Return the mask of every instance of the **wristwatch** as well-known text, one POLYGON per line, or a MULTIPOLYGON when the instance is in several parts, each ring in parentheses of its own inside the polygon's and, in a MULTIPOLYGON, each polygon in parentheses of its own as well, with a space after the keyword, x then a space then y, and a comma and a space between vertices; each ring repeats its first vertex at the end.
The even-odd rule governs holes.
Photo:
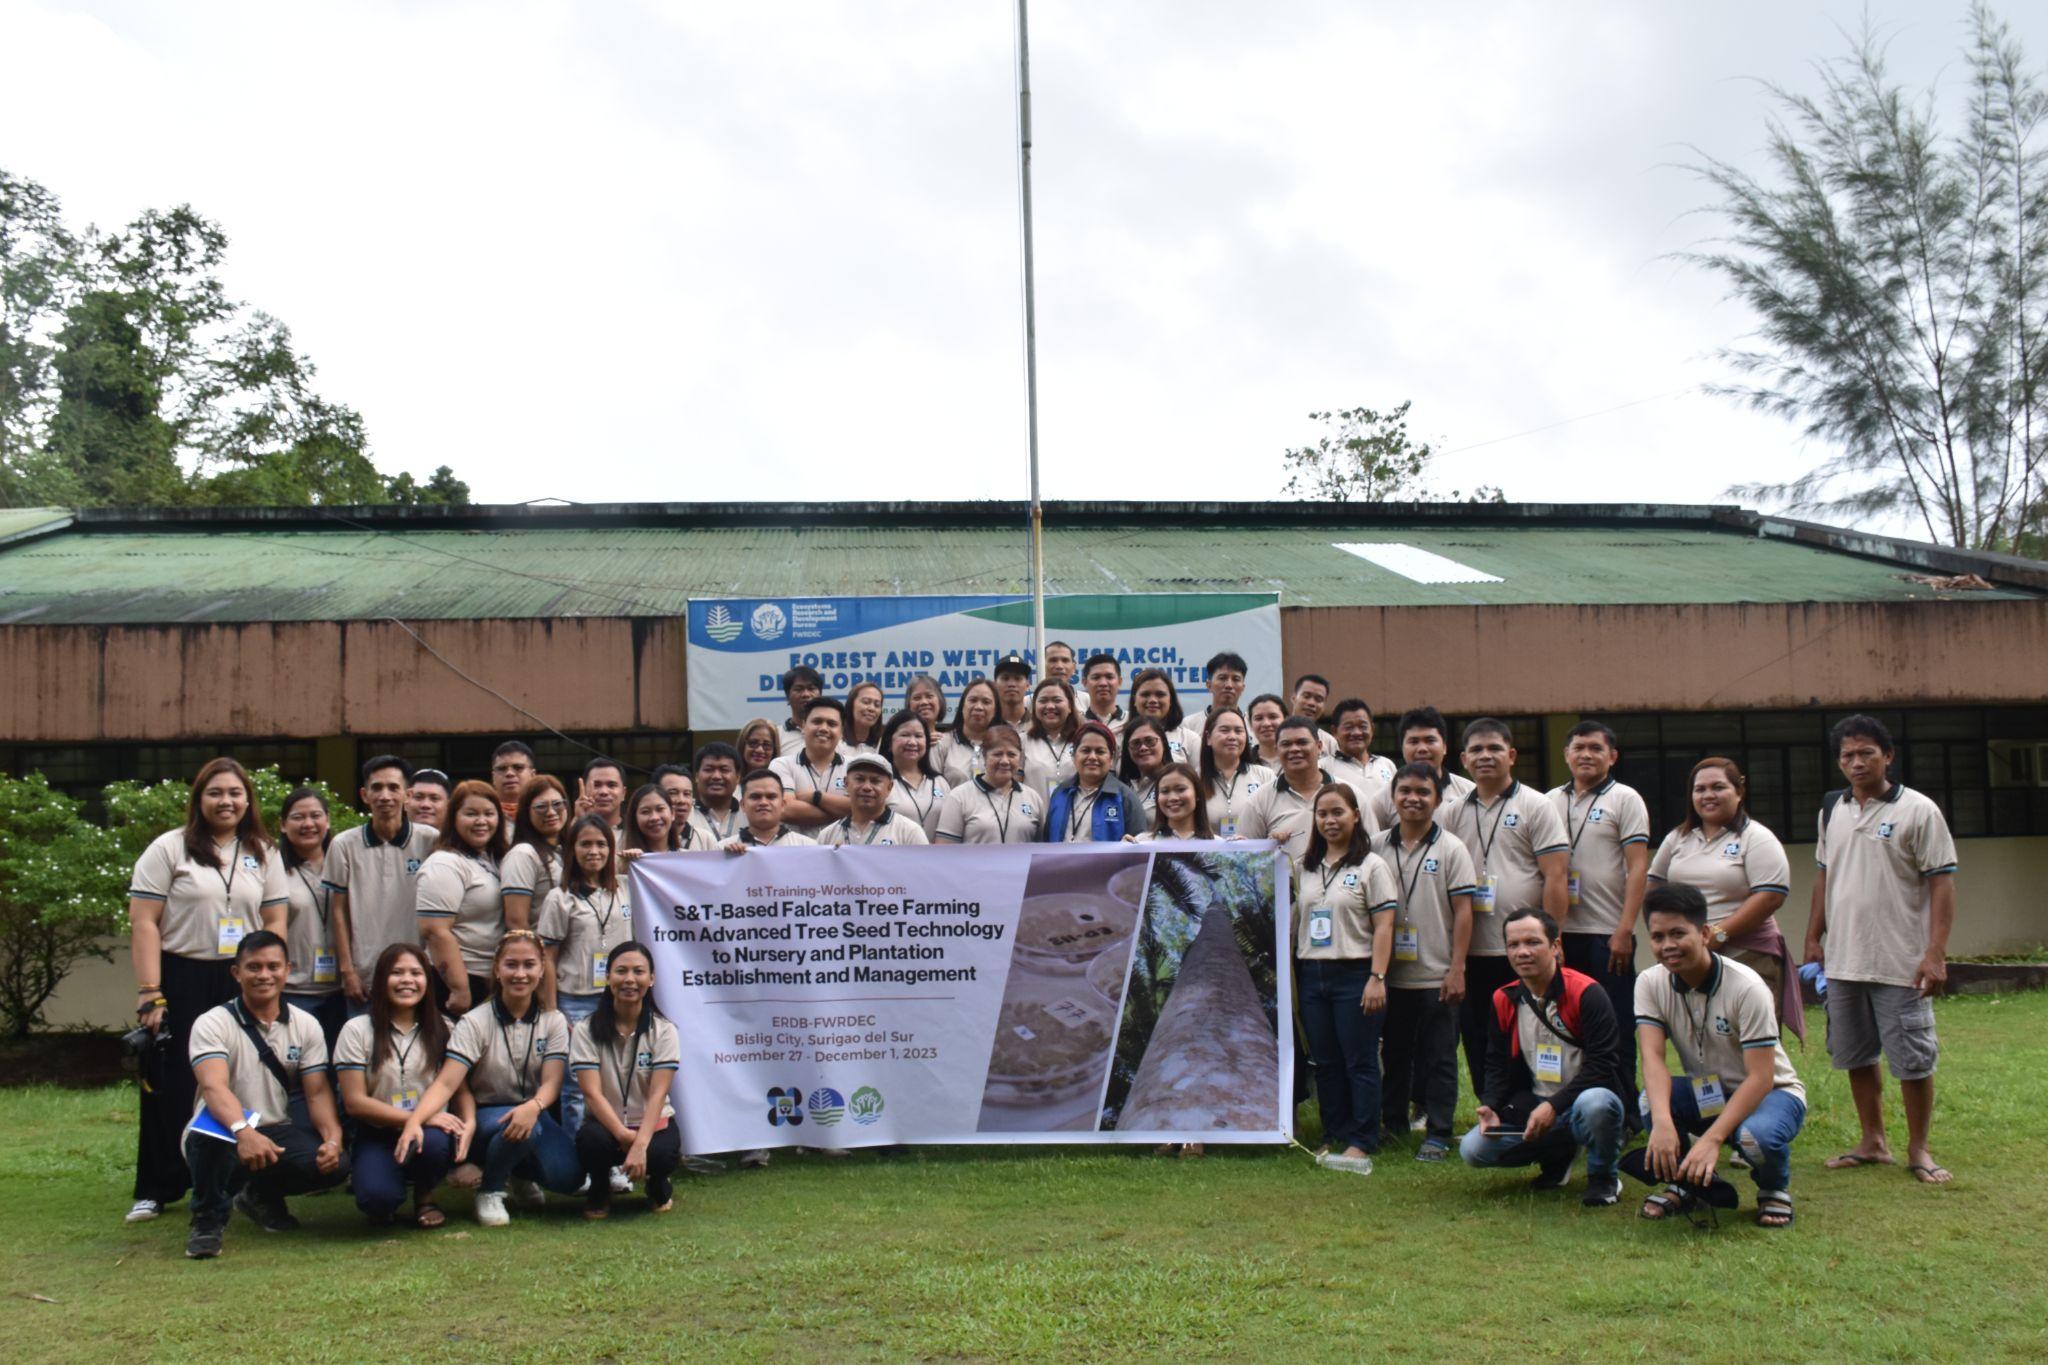
POLYGON ((1371 972, 1370 976, 1372 980, 1384 982, 1386 978, 1386 974, 1381 972, 1371 972))
POLYGON ((1716 926, 1710 930, 1710 938, 1715 947, 1725 946, 1728 940, 1728 936, 1724 928, 1716 926))
POLYGON ((231 1135, 237 1135, 244 1130, 251 1129, 256 1126, 251 1120, 244 1118, 231 1125, 229 1131, 231 1135))

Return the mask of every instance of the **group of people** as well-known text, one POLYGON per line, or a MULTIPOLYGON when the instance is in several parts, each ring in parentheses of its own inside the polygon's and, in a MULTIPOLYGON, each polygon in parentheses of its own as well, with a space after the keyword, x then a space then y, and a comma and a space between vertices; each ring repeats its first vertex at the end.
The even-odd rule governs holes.
MULTIPOLYGON (((137 862, 130 904, 138 1019, 179 1062, 146 1073, 131 1222, 150 1219, 192 1190, 191 1256, 217 1255, 231 1206, 268 1229, 291 1226, 285 1196, 349 1179, 366 1215, 439 1227, 442 1183, 471 1184, 480 1223, 506 1223, 509 1205, 581 1192, 594 1219, 637 1182, 655 1209, 670 1207, 681 1148, 667 1095, 680 1059, 675 1029, 655 1005, 652 956, 634 937, 623 865, 649 853, 795 846, 1274 839, 1294 867, 1295 1008, 1329 1147, 1357 1158, 1415 1123, 1423 1162, 1450 1154, 1461 1046, 1480 1117, 1458 1149, 1472 1165, 1539 1164, 1538 1186, 1561 1187, 1585 1147, 1589 1204, 1614 1204, 1624 1168, 1657 1185, 1640 1212, 1657 1219, 1730 1198, 1716 1161, 1732 1141, 1757 1179, 1760 1223, 1790 1225, 1789 1147, 1804 1121, 1804 1095, 1778 1034, 1804 1031, 1795 959, 1774 918, 1791 885, 1784 845, 1745 811, 1741 768, 1716 756, 1693 768, 1690 809, 1654 850, 1643 798, 1612 776, 1620 745, 1597 720, 1574 726, 1563 754, 1573 780, 1545 794, 1519 783, 1511 727, 1488 717, 1464 725, 1454 774, 1449 724, 1429 706, 1399 718, 1396 761, 1373 752, 1374 712, 1313 673, 1245 703, 1247 661, 1226 650, 1206 664, 1207 701, 1186 711, 1171 677, 1053 644, 1041 679, 1015 654, 966 686, 953 712, 935 679, 915 678, 894 715, 875 683, 832 698, 806 666, 785 674, 786 719, 758 719, 631 789, 622 763, 593 756, 569 789, 516 740, 496 748, 487 780, 458 780, 385 754, 362 765, 363 823, 336 835, 318 789, 291 792, 271 833, 235 760, 214 759, 194 779, 185 825, 158 838, 137 862), (1637 923, 1644 920, 1657 964, 1636 974, 1637 923), (1622 1042, 1621 1011, 1633 1010, 1637 1046, 1622 1042), (1636 1128, 1648 1145, 1621 1155, 1636 1128)), ((1820 867, 1803 960, 1827 963, 1830 1055, 1850 1075, 1864 1136, 1829 1166, 1890 1163, 1877 1062, 1884 1057, 1905 1094, 1909 1168, 1924 1182, 1949 1180, 1928 1149, 1936 1049, 1929 996, 1943 983, 1956 856, 1938 806, 1890 778, 1893 743, 1879 722, 1859 715, 1835 727, 1835 758, 1849 783, 1820 812, 1820 867)))

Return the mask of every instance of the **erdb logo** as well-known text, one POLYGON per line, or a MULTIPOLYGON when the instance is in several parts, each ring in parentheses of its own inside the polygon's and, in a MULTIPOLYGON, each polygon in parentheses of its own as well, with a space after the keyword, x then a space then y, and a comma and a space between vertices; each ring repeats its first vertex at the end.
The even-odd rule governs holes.
POLYGON ((885 1107, 881 1093, 873 1087, 863 1086, 854 1091, 849 1104, 849 1110, 855 1123, 866 1126, 876 1123, 880 1118, 885 1107))
POLYGON ((821 1127, 835 1126, 845 1114, 845 1101, 837 1091, 829 1087, 818 1087, 811 1092, 807 1105, 810 1118, 821 1127))
POLYGON ((796 1088, 772 1087, 765 1093, 768 1105, 767 1120, 771 1126, 801 1125, 804 1120, 802 1092, 796 1088))
POLYGON ((770 641, 780 637, 787 627, 787 616, 774 602, 760 604, 751 615, 750 622, 753 633, 761 640, 770 641))

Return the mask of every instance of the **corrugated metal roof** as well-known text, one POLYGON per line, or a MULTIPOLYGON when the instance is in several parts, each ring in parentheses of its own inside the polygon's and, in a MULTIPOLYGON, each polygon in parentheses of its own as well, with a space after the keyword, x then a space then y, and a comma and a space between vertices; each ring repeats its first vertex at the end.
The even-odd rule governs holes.
MULTIPOLYGON (((758 509, 741 525, 631 524, 641 516, 546 517, 519 509, 467 509, 462 530, 406 518, 321 523, 308 517, 151 519, 99 530, 88 513, 78 526, 0 551, 0 623, 134 623, 681 615, 690 597, 1025 592, 1026 542, 1016 521, 927 509, 902 524, 774 522, 773 509, 758 509)), ((1285 606, 1570 603, 1895 602, 1936 597, 1935 589, 1909 580, 1907 566, 1757 533, 1704 509, 1670 509, 1656 517, 1605 516, 1577 526, 1553 509, 1517 520, 1514 509, 1473 510, 1470 525, 1440 515, 1404 522, 1376 510, 1322 509, 1293 523, 1250 524, 1231 509, 1158 507, 1047 526, 1048 592, 1278 591, 1285 606), (1501 581, 1421 583, 1336 547, 1344 542, 1409 544, 1501 581)), ((1951 596, 2034 600, 2038 594, 2002 587, 1951 596)))
POLYGON ((69 510, 60 508, 0 508, 0 545, 32 535, 47 528, 53 528, 71 520, 72 514, 69 510))

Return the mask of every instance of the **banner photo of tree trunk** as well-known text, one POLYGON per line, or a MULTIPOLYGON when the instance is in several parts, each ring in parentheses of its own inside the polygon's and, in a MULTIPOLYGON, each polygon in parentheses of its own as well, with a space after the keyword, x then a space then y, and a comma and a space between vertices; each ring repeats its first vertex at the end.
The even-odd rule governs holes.
POLYGON ((656 1004, 677 1023, 681 1060, 672 1094, 685 1151, 707 1153, 786 1145, 852 1147, 889 1143, 1283 1142, 1290 1133, 1292 1031, 1278 1028, 1286 983, 1279 934, 1287 919, 1284 855, 1270 841, 899 848, 858 846, 646 855, 631 866, 633 931, 654 955, 656 1004))

